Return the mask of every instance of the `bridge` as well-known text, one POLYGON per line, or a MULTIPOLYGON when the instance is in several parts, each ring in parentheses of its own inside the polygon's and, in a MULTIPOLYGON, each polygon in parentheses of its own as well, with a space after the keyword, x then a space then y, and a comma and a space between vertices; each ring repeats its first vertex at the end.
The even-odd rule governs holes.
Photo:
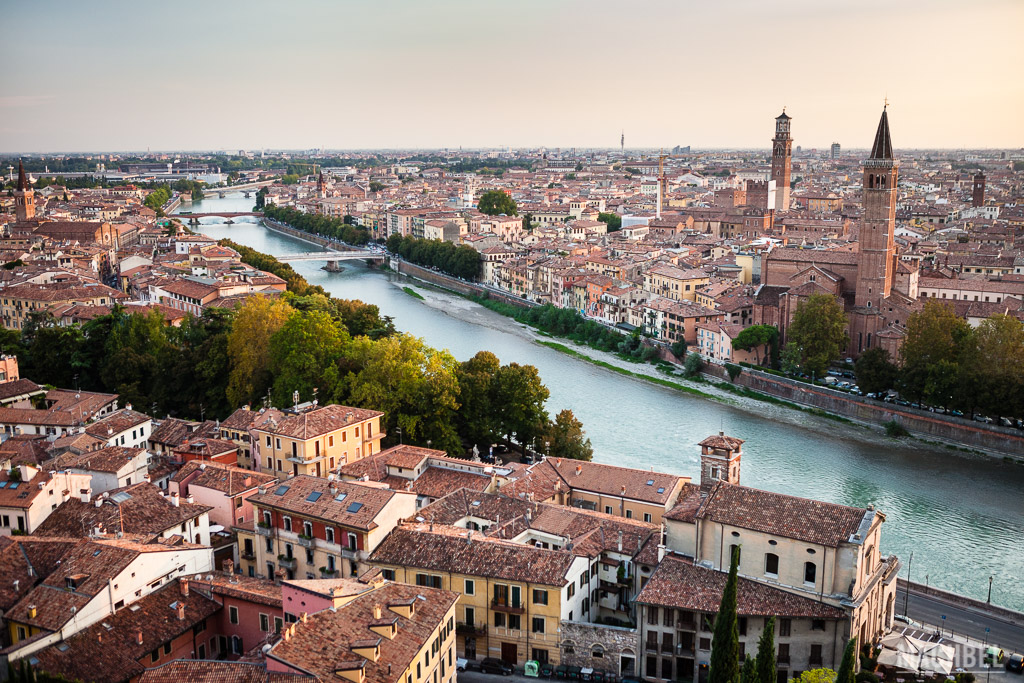
POLYGON ((350 251, 342 251, 308 252, 282 255, 274 257, 281 262, 310 261, 317 261, 321 260, 331 262, 335 262, 345 260, 355 260, 360 259, 370 261, 383 261, 385 257, 382 254, 365 250, 352 250, 350 251))
POLYGON ((199 224, 199 219, 205 217, 215 217, 228 219, 227 223, 231 223, 230 218, 251 216, 254 217, 262 217, 263 213, 255 212, 203 212, 195 213, 181 212, 173 215, 175 216, 188 219, 189 224, 199 224))
POLYGON ((243 192, 246 197, 250 196, 253 190, 273 184, 277 180, 260 181, 223 187, 203 188, 204 196, 217 195, 222 198, 228 193, 235 192, 243 192))

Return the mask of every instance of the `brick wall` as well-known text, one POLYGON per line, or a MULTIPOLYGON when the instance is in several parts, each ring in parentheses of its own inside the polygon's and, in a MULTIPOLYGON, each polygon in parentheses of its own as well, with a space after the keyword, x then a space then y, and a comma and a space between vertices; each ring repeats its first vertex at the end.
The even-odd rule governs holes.
POLYGON ((639 643, 637 630, 633 629, 586 623, 571 622, 563 620, 560 625, 561 635, 561 663, 570 666, 590 667, 611 672, 616 675, 636 675, 638 663, 639 643), (624 667, 628 667, 631 660, 633 662, 631 671, 623 671, 624 667), (600 652, 601 656, 594 657, 595 650, 600 652))

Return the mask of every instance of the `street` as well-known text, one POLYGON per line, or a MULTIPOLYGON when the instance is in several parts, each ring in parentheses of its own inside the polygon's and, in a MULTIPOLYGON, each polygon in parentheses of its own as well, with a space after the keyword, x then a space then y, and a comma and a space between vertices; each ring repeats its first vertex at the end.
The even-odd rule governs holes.
MULTIPOLYGON (((927 626, 931 626, 941 630, 943 635, 965 636, 980 642, 999 645, 1008 652, 1024 652, 1024 624, 1015 624, 1003 619, 987 615, 975 609, 953 605, 931 596, 924 596, 911 590, 906 614, 913 620, 927 626)), ((902 615, 906 594, 902 588, 897 591, 896 613, 902 615)))

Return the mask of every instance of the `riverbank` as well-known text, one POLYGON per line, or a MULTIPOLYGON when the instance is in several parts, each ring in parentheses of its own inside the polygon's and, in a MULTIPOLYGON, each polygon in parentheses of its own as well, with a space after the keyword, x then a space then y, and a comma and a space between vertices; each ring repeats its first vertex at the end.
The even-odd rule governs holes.
MULTIPOLYGON (((745 370, 735 379, 729 377, 723 367, 705 363, 702 380, 687 380, 663 369, 662 363, 654 361, 655 365, 639 358, 606 351, 540 330, 518 321, 520 325, 572 345, 576 348, 540 341, 549 347, 612 371, 657 383, 665 381, 688 393, 698 392, 703 397, 721 401, 736 397, 785 408, 835 422, 853 425, 884 435, 887 423, 895 423, 908 432, 909 436, 887 437, 892 443, 937 445, 1004 459, 1024 464, 1024 436, 1005 429, 988 428, 970 423, 960 424, 929 414, 918 414, 889 404, 856 400, 852 397, 819 387, 811 388, 793 380, 745 370), (684 385, 664 379, 664 374, 688 383, 684 385), (597 355, 611 357, 602 360, 597 355)), ((407 271, 420 269, 415 266, 399 273, 466 298, 495 312, 515 320, 510 306, 536 305, 502 296, 500 306, 488 305, 488 298, 493 294, 477 285, 461 282, 448 283, 449 277, 431 271, 426 278, 407 271)))

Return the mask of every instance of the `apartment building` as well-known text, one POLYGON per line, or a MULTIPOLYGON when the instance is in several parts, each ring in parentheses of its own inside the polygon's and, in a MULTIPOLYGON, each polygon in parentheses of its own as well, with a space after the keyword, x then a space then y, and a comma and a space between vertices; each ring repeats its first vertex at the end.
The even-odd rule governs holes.
POLYGON ((327 405, 277 419, 271 418, 252 428, 253 463, 262 471, 283 479, 290 475, 308 475, 323 476, 341 466, 378 452, 383 435, 380 425, 382 412, 338 405, 327 405))
POLYGON ((77 495, 88 500, 91 494, 90 474, 51 471, 46 472, 27 464, 20 464, 17 469, 0 471, 0 536, 9 536, 13 534, 30 534, 36 531, 59 505, 77 495))
POLYGON ((307 475, 299 475, 265 487, 250 498, 255 522, 252 528, 237 527, 242 572, 252 576, 299 578, 331 578, 357 575, 367 557, 401 519, 413 515, 416 510, 416 494, 389 490, 376 485, 340 481, 307 475))
POLYGON ((698 289, 710 283, 710 276, 703 271, 694 269, 685 269, 667 264, 659 264, 652 267, 644 273, 644 289, 655 295, 677 301, 694 301, 698 289))

